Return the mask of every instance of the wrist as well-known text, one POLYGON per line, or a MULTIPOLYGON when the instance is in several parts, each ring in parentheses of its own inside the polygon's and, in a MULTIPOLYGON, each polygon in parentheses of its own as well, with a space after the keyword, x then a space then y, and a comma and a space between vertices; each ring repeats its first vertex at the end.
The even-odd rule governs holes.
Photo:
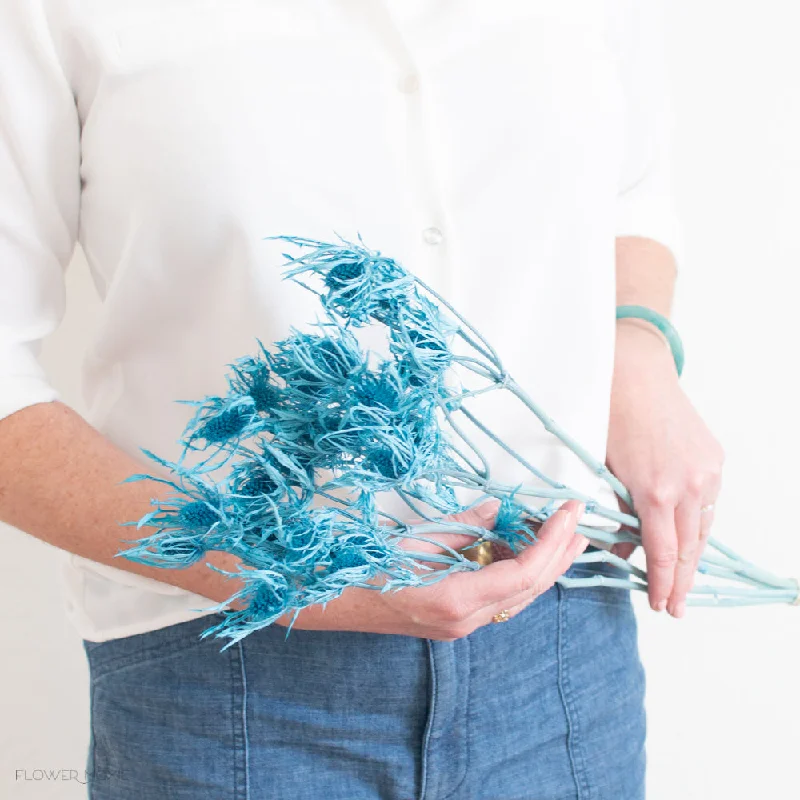
POLYGON ((663 336, 670 350, 678 378, 682 374, 684 363, 684 350, 680 336, 666 315, 651 307, 635 304, 624 304, 616 306, 616 321, 631 319, 644 321, 663 336))
POLYGON ((616 325, 615 350, 615 373, 632 369, 639 371, 643 369, 659 371, 664 371, 678 378, 674 360, 668 341, 662 333, 649 323, 639 319, 631 318, 617 320, 616 325))

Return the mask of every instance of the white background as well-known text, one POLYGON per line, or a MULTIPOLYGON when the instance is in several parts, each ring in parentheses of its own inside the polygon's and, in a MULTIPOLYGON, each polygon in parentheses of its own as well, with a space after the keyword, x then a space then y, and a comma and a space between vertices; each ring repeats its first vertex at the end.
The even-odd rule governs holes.
MULTIPOLYGON (((682 264, 674 316, 688 353, 683 385, 726 449, 725 483, 716 514, 715 535, 761 565, 785 575, 800 575, 800 542, 795 511, 800 447, 797 368, 800 246, 800 94, 796 91, 800 62, 793 5, 773 0, 752 4, 699 0, 676 0, 671 4, 669 38, 673 100, 677 124, 674 157, 678 205, 685 230, 686 254, 682 264)), ((652 613, 637 596, 642 653, 648 676, 649 800, 741 800, 764 797, 800 798, 797 768, 800 735, 800 608, 693 609, 680 621, 652 613)), ((0 670, 0 798, 84 798, 81 783, 17 780, 15 770, 58 769, 84 771, 88 734, 88 686, 83 651, 61 608, 55 551, 27 536, 7 528, 1 530, 0 606, 4 610, 0 670)), ((97 302, 81 258, 77 258, 69 273, 69 314, 47 346, 43 362, 66 401, 82 411, 77 375, 78 358, 97 316, 97 302)))

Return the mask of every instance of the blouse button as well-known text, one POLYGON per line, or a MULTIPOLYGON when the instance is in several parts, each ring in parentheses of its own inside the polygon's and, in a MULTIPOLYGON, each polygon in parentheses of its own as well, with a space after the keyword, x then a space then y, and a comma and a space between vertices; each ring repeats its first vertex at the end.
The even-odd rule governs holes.
POLYGON ((439 228, 433 227, 423 229, 422 234, 423 239, 427 244, 434 245, 440 244, 443 239, 443 233, 439 228))
POLYGON ((413 73, 410 73, 401 78, 398 82, 397 87, 399 91, 405 94, 410 94, 416 92, 419 86, 419 81, 417 75, 413 73))

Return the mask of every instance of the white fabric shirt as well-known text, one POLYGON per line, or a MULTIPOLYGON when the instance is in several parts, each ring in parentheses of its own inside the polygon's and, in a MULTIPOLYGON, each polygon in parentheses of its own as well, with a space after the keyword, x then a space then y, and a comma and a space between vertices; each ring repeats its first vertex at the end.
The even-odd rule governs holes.
MULTIPOLYGON (((666 90, 661 3, 656 0, 83 0, 0 0, 0 417, 59 396, 36 360, 41 340, 58 326, 65 309, 64 273, 77 242, 82 246, 104 309, 99 329, 81 364, 90 423, 145 465, 142 446, 172 459, 190 408, 173 402, 223 391, 227 363, 256 349, 255 338, 273 342, 317 316, 313 297, 280 278, 286 245, 263 237, 289 233, 333 242, 336 232, 393 256, 439 290, 492 341, 512 374, 570 434, 602 461, 605 452, 615 325, 614 236, 639 234, 664 243, 682 260, 681 229, 673 211, 669 159, 671 113, 666 90)), ((201 615, 210 601, 177 588, 64 553, 66 609, 82 637, 98 641, 150 630, 201 615)), ((487 397, 485 409, 499 433, 550 474, 613 505, 612 493, 517 407, 504 409, 487 397)), ((494 453, 502 478, 522 480, 517 468, 494 453)))

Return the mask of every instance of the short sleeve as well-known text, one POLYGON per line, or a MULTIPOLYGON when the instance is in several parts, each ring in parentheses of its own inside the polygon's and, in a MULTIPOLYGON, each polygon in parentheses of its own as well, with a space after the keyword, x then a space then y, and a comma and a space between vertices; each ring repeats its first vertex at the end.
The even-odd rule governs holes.
POLYGON ((0 419, 31 404, 58 399, 57 391, 49 384, 38 360, 42 339, 56 328, 63 318, 65 299, 65 271, 71 259, 77 235, 80 200, 80 125, 75 101, 57 54, 57 49, 41 0, 0 0, 0 419))
POLYGON ((674 109, 669 87, 666 41, 666 13, 664 0, 634 0, 628 3, 628 13, 620 57, 621 80, 625 99, 625 148, 617 201, 616 236, 640 236, 653 239, 670 248, 678 265, 682 265, 684 249, 683 229, 675 207, 672 158, 674 123, 674 109))

